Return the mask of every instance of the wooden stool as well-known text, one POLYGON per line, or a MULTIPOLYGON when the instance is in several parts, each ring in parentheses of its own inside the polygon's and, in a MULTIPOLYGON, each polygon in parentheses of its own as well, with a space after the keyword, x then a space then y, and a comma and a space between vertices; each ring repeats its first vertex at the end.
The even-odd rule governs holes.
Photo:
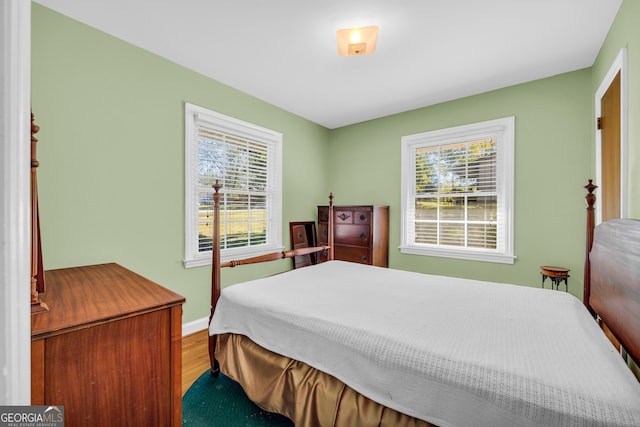
POLYGON ((542 287, 544 288, 545 279, 550 278, 552 283, 551 284, 553 290, 555 284, 555 289, 557 290, 560 283, 564 280, 565 286, 565 291, 568 291, 568 285, 569 271, 571 270, 563 267, 551 266, 540 266, 541 271, 540 272, 542 276, 542 287))

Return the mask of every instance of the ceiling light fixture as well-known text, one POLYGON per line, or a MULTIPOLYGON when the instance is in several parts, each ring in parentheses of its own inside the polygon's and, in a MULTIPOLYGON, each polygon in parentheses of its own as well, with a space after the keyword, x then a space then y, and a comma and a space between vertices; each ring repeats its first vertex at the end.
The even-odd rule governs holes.
POLYGON ((375 52, 378 32, 378 26, 367 26, 365 27, 356 27, 337 30, 338 53, 342 56, 364 55, 375 52))

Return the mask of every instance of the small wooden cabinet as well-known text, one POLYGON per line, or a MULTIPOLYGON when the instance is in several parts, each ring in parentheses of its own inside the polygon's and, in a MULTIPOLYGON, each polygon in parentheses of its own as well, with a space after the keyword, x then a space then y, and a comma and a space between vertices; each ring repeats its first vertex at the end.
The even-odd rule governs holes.
MULTIPOLYGON (((334 259, 384 267, 388 267, 389 223, 389 206, 334 206, 334 259)), ((329 210, 328 206, 318 206, 318 244, 327 244, 328 236, 328 218, 329 210)), ((326 260, 326 255, 319 254, 320 261, 326 260)))
POLYGON ((182 422, 182 388, 181 379, 182 311, 183 297, 115 263, 46 271, 47 291, 42 297, 50 311, 31 316, 32 334, 31 385, 32 405, 64 405, 65 426, 180 426, 182 422))

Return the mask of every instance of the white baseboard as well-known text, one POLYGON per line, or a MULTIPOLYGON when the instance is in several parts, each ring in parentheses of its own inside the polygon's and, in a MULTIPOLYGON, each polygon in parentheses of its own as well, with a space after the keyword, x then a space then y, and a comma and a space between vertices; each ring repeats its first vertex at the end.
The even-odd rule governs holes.
POLYGON ((182 337, 208 328, 208 317, 204 317, 187 323, 182 324, 182 337))

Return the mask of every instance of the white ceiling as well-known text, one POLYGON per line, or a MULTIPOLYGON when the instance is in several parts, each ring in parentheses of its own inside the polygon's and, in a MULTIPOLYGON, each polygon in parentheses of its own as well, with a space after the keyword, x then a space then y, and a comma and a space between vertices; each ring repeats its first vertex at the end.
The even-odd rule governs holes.
POLYGON ((299 0, 35 0, 45 6, 328 128, 339 127, 591 66, 621 4, 619 0, 299 0), (377 52, 367 56, 342 57, 337 54, 336 29, 361 25, 379 25, 377 52))

